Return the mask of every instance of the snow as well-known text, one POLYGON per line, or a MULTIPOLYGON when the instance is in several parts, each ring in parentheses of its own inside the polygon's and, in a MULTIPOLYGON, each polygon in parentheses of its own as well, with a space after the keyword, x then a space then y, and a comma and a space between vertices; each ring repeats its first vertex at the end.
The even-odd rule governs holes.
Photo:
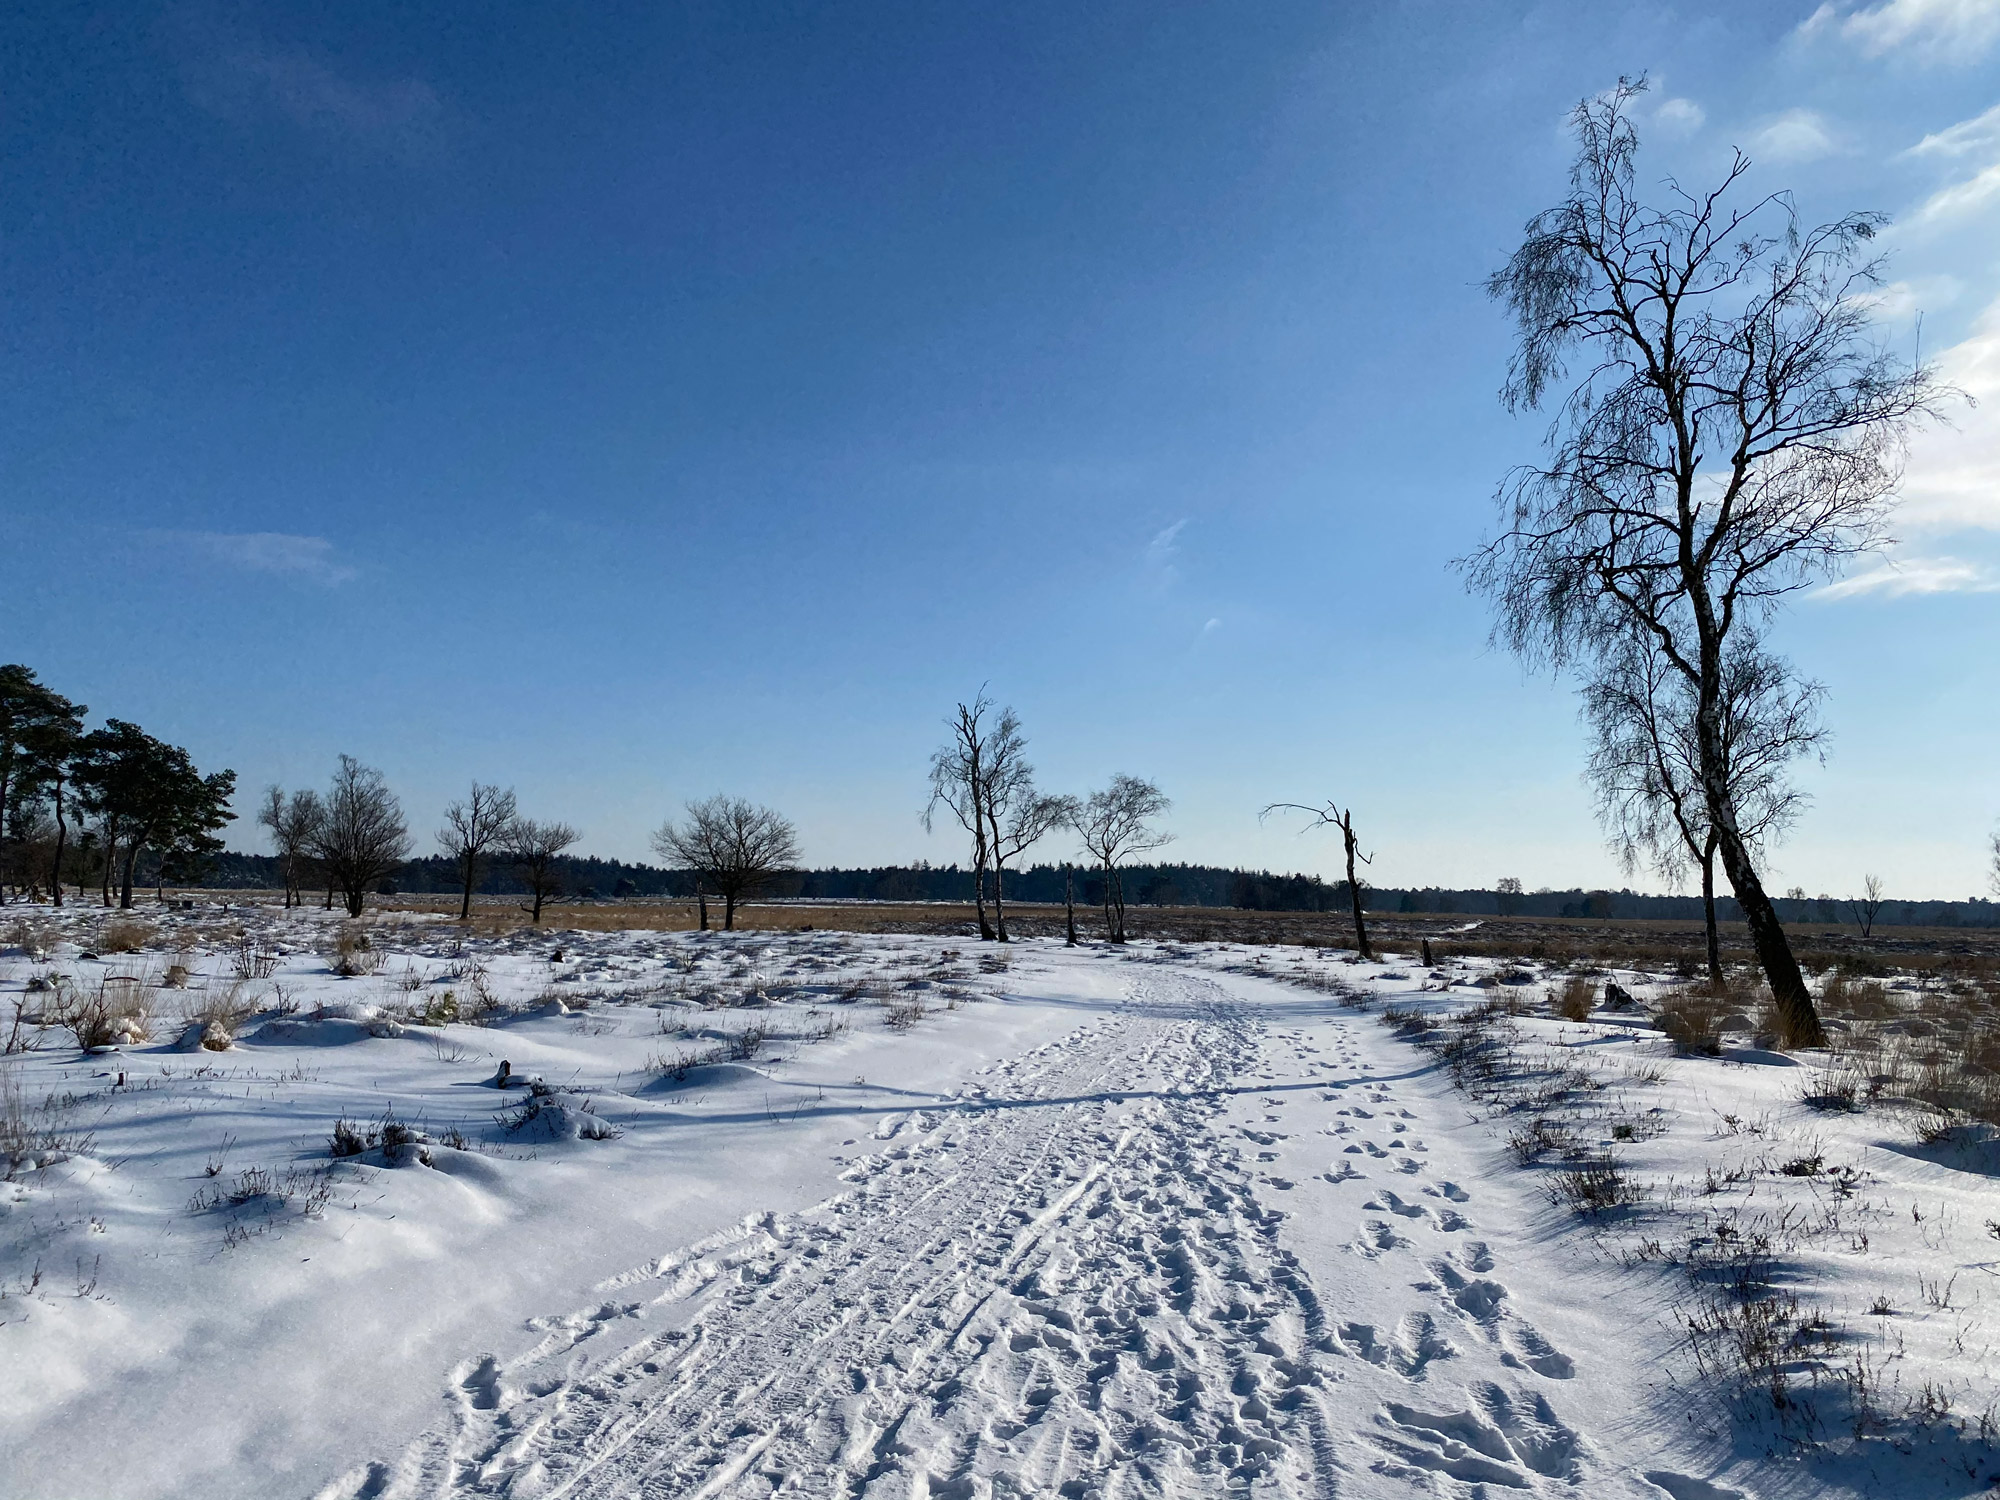
MULTIPOLYGON (((150 995, 153 1040, 84 1055, 64 1031, 24 1028, 41 1046, 1 1062, 27 1121, 69 1129, 0 1183, 0 1488, 19 1497, 567 1495, 1371 1495, 1525 1493, 1675 1496, 1980 1494, 2000 1471, 1990 1429, 2000 1142, 1975 1129, 1927 1147, 1892 1108, 1833 1114, 1806 1104, 1823 1061, 1735 1047, 1720 1059, 1676 1059, 1639 1013, 1556 1020, 1530 985, 1487 989, 1332 953, 1205 944, 1109 948, 840 934, 547 933, 477 940, 442 923, 373 925, 375 973, 340 978, 330 918, 258 908, 164 913, 146 952, 86 959, 101 913, 34 911, 35 946, 0 957, 0 1022, 58 1002, 30 980, 63 973, 77 994, 150 995), (1736 1245, 1764 1235, 1760 1274, 1800 1299, 1781 1410, 1689 1340, 1736 1245), (1640 1200, 1587 1216, 1551 1196, 1565 1152, 1526 1162, 1508 1143, 1537 1119, 1576 1155, 1612 1152, 1640 1200), (1442 1017, 1497 995, 1522 1004, 1492 1008, 1456 1087, 1433 1033, 1381 1024, 1385 1004, 1442 1017)), ((1619 973, 1617 983, 1647 997, 1659 976, 1619 973)))

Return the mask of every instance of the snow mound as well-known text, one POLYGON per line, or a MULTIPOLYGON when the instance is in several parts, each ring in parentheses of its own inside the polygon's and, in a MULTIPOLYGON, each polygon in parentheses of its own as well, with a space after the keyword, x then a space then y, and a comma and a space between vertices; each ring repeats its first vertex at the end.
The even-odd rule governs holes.
POLYGON ((587 1096, 556 1091, 537 1081, 530 1084, 530 1093, 500 1122, 506 1131, 520 1139, 545 1142, 615 1139, 621 1133, 618 1127, 594 1114, 587 1096))
POLYGON ((391 1038, 403 1035, 404 1027, 372 1004, 342 1003, 323 1007, 308 1016, 276 1018, 266 1022, 243 1040, 267 1045, 298 1046, 338 1046, 375 1038, 391 1038))

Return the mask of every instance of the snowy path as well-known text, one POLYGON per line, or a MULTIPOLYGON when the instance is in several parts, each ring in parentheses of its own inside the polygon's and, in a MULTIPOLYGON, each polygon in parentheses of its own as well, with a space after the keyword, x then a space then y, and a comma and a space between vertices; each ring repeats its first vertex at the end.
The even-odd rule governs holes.
POLYGON ((849 1190, 798 1215, 770 1218, 627 1278, 597 1310, 548 1323, 541 1346, 509 1364, 476 1358, 457 1372, 456 1415, 393 1462, 374 1464, 322 1492, 324 1497, 899 1496, 1476 1493, 1468 1485, 1564 1494, 1586 1478, 1658 1497, 1662 1489, 1597 1469, 1586 1443, 1556 1412, 1574 1365, 1511 1308, 1464 1189, 1447 1180, 1449 1143, 1423 1144, 1421 1117, 1357 1068, 1357 1023, 1331 1017, 1275 1030, 1258 986, 1155 966, 1111 1016, 990 1070, 951 1108, 883 1122, 881 1149, 848 1167, 849 1190), (1301 1146, 1297 1119, 1281 1130, 1224 1116, 1304 1104, 1321 1121, 1313 1182, 1272 1176, 1301 1146), (1293 1249, 1270 1198, 1318 1192, 1313 1222, 1352 1225, 1345 1243, 1293 1249))

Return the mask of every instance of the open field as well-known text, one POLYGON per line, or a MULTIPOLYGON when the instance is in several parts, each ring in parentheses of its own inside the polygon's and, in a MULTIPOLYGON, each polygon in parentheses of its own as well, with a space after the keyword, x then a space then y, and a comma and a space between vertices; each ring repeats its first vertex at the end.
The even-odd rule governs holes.
POLYGON ((1374 964, 1333 946, 1181 940, 983 945, 952 933, 834 930, 832 918, 946 921, 925 908, 811 907, 806 928, 694 934, 645 926, 482 930, 404 906, 359 922, 238 902, 121 915, 87 907, 14 912, 0 951, 0 1164, 0 1466, 11 1498, 242 1497, 937 1495, 1365 1496, 1577 1493, 1710 1500, 1789 1495, 1973 1496, 2000 1480, 1993 1349, 2000 1332, 2000 987, 1975 972, 1820 978, 1833 1049, 1789 1056, 1770 1047, 1753 985, 1714 997, 1656 967, 1461 956, 1418 968, 1397 934, 1374 964))
MULTIPOLYGON (((1698 922, 1578 918, 1479 917, 1445 913, 1368 913, 1370 931, 1389 947, 1413 949, 1427 939, 1437 955, 1658 965, 1703 962, 1704 936, 1698 922)), ((1803 922, 1788 929, 1802 964, 1812 969, 1897 967, 1924 970, 1977 969, 2000 961, 2000 927, 1879 927, 1865 940, 1853 926, 1803 922)), ((1134 936, 1174 940, 1341 947, 1352 943, 1352 923, 1345 913, 1262 912, 1231 908, 1131 906, 1126 917, 1134 936)), ((754 902, 739 909, 738 924, 745 930, 976 935, 972 903, 754 902)), ((697 927, 694 902, 661 898, 566 903, 547 908, 543 924, 547 929, 689 931, 697 927)), ((1065 922, 1060 905, 1008 903, 1008 924, 1022 936, 1061 936, 1065 922)), ((489 936, 527 926, 527 918, 513 898, 481 897, 474 904, 473 926, 489 936)), ((382 897, 373 921, 398 913, 455 916, 459 901, 452 895, 382 897)), ((276 902, 277 892, 185 890, 169 895, 207 903, 276 902)), ((1724 963, 1747 966, 1755 960, 1742 924, 1722 924, 1724 963)), ((1103 920, 1095 908, 1077 908, 1078 929, 1087 937, 1100 932, 1103 920)), ((715 924, 721 923, 719 903, 711 908, 715 924)))

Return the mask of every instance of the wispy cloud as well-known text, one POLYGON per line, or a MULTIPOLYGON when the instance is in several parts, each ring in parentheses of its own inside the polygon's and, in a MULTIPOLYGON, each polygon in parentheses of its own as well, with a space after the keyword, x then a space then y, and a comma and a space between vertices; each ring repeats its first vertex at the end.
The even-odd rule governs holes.
POLYGON ((2000 105, 1996 105, 1975 118, 1960 122, 1943 130, 1926 135, 1921 141, 1903 154, 1910 156, 1933 156, 1956 157, 1973 152, 1984 152, 2000 147, 2000 105))
POLYGON ((1143 566, 1158 587, 1165 588, 1177 582, 1180 575, 1177 563, 1180 535, 1189 522, 1189 518, 1184 518, 1156 532, 1147 543, 1143 556, 1143 566))
POLYGON ((1885 0, 1878 4, 1856 7, 1824 2, 1799 28, 1802 36, 1836 35, 1870 58, 1901 52, 1927 62, 1967 63, 1979 60, 2000 36, 2000 0, 1885 0))
POLYGON ((326 538, 273 532, 229 533, 188 531, 156 531, 143 534, 148 541, 185 550, 202 558, 247 571, 293 577, 331 587, 358 577, 358 570, 340 561, 333 543, 326 538))
POLYGON ((368 79, 349 76, 304 49, 280 45, 211 25, 185 25, 187 53, 184 74, 188 96, 198 107, 220 118, 242 121, 279 118, 327 145, 355 153, 417 166, 434 161, 448 153, 452 123, 448 107, 428 82, 414 76, 368 79))
POLYGON ((1705 111, 1691 99, 1677 97, 1664 100, 1652 114, 1652 124, 1667 137, 1684 139, 1692 136, 1701 129, 1706 119, 1705 111))
POLYGON ((1823 117, 1811 110, 1795 107, 1767 122, 1752 138, 1751 151, 1754 156, 1773 163, 1803 163, 1831 154, 1837 146, 1823 117))
POLYGON ((2000 591, 2000 579, 1989 568, 1961 559, 1941 556, 1925 558, 1887 558, 1874 562, 1861 571, 1815 591, 1815 598, 1830 601, 1872 595, 1891 598, 1912 595, 1931 595, 1949 593, 1984 593, 2000 591))
POLYGON ((1958 218, 1980 210, 2000 198, 2000 161, 1986 167, 1970 178, 1942 189, 1927 199, 1914 217, 1914 222, 1927 225, 1958 218))

